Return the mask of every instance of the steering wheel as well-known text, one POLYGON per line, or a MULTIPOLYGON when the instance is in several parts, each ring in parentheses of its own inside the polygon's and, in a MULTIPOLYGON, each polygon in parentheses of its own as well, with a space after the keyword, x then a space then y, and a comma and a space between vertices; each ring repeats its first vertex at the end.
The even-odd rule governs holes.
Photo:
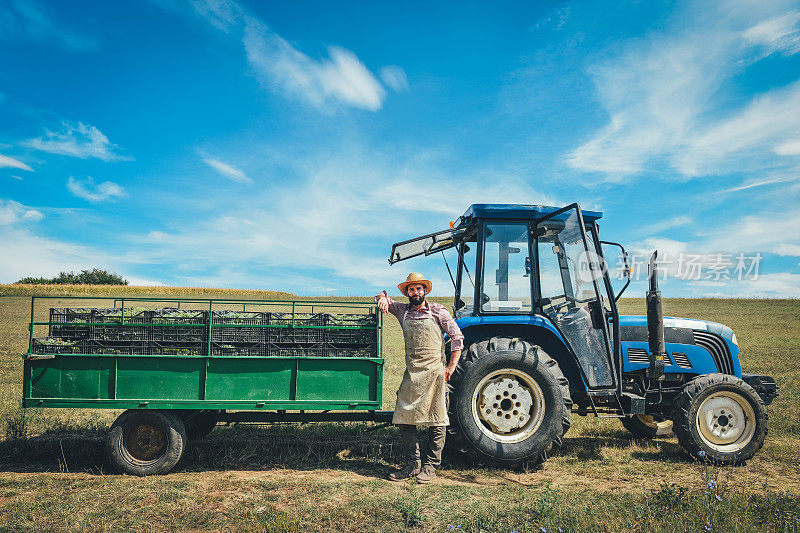
POLYGON ((584 303, 588 302, 592 300, 591 298, 583 300, 572 297, 565 294, 560 294, 549 298, 551 302, 549 305, 554 313, 558 313, 561 308, 573 304, 584 303), (560 298, 564 298, 564 302, 557 303, 553 303, 553 299, 558 299, 560 298))

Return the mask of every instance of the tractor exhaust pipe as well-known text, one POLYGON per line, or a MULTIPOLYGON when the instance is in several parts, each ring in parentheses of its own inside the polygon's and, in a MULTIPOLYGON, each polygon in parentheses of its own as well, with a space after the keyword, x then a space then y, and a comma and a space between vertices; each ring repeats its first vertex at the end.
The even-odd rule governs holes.
POLYGON ((646 294, 646 299, 650 365, 647 370, 647 377, 652 379, 663 380, 664 375, 666 351, 665 347, 664 324, 661 293, 658 289, 656 261, 657 251, 650 256, 649 267, 649 289, 646 294))

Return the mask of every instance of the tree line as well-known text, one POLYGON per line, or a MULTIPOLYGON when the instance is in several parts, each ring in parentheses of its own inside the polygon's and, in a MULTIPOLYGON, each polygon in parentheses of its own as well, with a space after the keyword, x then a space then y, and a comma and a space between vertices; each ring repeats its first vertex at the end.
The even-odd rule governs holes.
POLYGON ((35 277, 26 277, 21 279, 16 283, 23 284, 74 284, 97 285, 128 285, 128 281, 117 274, 100 269, 94 269, 90 270, 83 270, 79 273, 71 272, 62 272, 57 276, 53 278, 35 277))

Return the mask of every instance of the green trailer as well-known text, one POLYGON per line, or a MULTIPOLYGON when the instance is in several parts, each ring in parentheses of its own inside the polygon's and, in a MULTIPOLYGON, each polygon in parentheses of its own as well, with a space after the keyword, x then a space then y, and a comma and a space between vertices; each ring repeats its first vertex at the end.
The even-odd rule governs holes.
POLYGON ((346 301, 304 301, 154 298, 124 298, 39 296, 31 299, 29 350, 24 354, 23 407, 125 409, 112 426, 108 443, 109 459, 119 471, 141 475, 168 472, 180 460, 187 438, 203 437, 219 422, 334 421, 390 421, 392 412, 381 411, 383 371, 381 336, 383 319, 373 303, 346 301), (52 307, 65 301, 74 307, 52 307))

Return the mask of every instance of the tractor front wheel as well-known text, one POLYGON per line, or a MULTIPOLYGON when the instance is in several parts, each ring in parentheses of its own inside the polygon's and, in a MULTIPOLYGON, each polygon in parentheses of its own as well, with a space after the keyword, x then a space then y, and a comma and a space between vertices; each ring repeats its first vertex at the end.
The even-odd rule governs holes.
POLYGON ((539 347, 516 338, 496 338, 472 344, 466 351, 455 374, 450 405, 451 433, 454 433, 451 445, 476 460, 487 459, 505 462, 543 461, 551 447, 559 445, 570 424, 571 401, 568 384, 555 361, 539 347))
POLYGON ((653 416, 637 414, 629 417, 620 418, 622 424, 634 437, 642 439, 651 439, 663 436, 672 436, 673 432, 673 423, 671 420, 653 416))
POLYGON ((674 430, 680 444, 694 457, 708 460, 717 464, 741 464, 752 458, 762 448, 767 432, 767 414, 763 402, 757 392, 741 379, 726 374, 709 374, 696 378, 685 385, 675 401, 674 430))

